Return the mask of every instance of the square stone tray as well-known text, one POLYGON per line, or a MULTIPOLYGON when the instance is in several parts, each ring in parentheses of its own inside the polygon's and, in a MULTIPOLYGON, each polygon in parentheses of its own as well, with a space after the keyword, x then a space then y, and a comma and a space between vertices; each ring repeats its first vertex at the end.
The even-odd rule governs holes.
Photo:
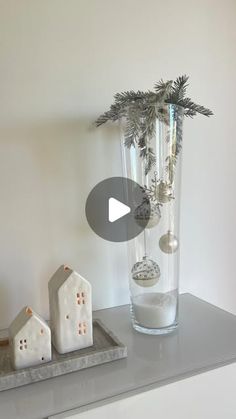
MULTIPOLYGON (((93 322, 93 333, 94 345, 90 347, 62 355, 58 354, 52 346, 52 361, 41 365, 15 371, 12 368, 10 360, 9 346, 4 347, 0 347, 0 391, 9 389, 44 380, 54 377, 84 369, 116 360, 127 357, 127 347, 122 344, 113 334, 110 330, 106 328, 100 320, 96 319, 93 322)), ((7 336, 7 331, 0 331, 0 336, 7 336)))

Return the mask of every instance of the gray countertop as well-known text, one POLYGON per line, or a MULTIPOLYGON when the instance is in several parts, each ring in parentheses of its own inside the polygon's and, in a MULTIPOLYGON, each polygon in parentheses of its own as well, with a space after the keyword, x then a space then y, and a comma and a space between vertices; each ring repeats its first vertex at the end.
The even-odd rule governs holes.
POLYGON ((123 306, 95 312, 93 316, 103 321, 128 348, 128 358, 66 375, 45 381, 0 393, 0 419, 40 419, 96 402, 100 402, 115 397, 122 397, 169 383, 221 366, 234 362, 236 358, 236 317, 189 294, 182 294, 180 298, 180 326, 173 334, 162 336, 153 336, 143 335, 133 331, 129 319, 129 306, 123 306))

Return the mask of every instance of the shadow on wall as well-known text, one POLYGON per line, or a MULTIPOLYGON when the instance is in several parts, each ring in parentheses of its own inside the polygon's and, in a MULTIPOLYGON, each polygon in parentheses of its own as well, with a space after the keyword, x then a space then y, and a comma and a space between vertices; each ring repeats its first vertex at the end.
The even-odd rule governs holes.
POLYGON ((1 275, 0 280, 0 317, 1 319, 8 310, 8 306, 11 301, 10 294, 9 290, 7 286, 8 278, 5 276, 1 275))
MULTIPOLYGON (((50 121, 29 125, 0 129, 0 188, 2 200, 0 226, 0 243, 1 265, 0 276, 5 300, 11 294, 11 300, 0 306, 0 315, 4 323, 14 316, 23 304, 32 304, 35 310, 47 316, 48 311, 47 284, 49 277, 62 262, 67 263, 89 279, 94 287, 96 306, 103 305, 107 306, 109 295, 103 297, 99 303, 96 291, 101 286, 96 283, 97 272, 103 269, 104 273, 103 281, 110 287, 109 279, 112 274, 118 275, 114 258, 109 258, 109 250, 112 244, 101 240, 90 230, 85 217, 84 208, 87 196, 96 183, 107 177, 121 175, 120 150, 118 128, 113 125, 96 129, 88 118, 78 120, 50 121), (4 280, 6 274, 9 279, 6 286, 4 280), (14 292, 8 293, 11 288, 14 292)), ((117 255, 118 261, 121 255, 118 250, 117 255)))

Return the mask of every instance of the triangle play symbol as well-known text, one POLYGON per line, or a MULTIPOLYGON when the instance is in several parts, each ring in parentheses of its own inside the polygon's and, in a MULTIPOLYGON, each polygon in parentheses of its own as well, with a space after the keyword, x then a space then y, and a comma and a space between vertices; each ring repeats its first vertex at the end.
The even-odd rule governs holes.
POLYGON ((108 211, 108 218, 111 223, 121 218, 131 212, 131 208, 120 201, 114 198, 109 198, 108 206, 109 204, 108 211))

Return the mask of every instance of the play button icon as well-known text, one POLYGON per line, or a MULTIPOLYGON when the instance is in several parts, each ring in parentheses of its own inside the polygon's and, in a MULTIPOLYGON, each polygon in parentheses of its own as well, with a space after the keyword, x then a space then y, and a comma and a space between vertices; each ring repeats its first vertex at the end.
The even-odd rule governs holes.
POLYGON ((131 208, 114 198, 109 198, 109 209, 108 216, 109 222, 114 222, 119 219, 131 212, 131 208))
POLYGON ((104 239, 114 242, 122 242, 132 239, 142 232, 146 226, 149 220, 147 212, 149 211, 150 204, 148 198, 145 193, 143 188, 137 183, 128 178, 120 177, 113 177, 104 180, 97 184, 88 195, 85 210, 88 223, 95 233, 104 239), (137 210, 145 201, 145 218, 141 224, 135 217, 137 210))

